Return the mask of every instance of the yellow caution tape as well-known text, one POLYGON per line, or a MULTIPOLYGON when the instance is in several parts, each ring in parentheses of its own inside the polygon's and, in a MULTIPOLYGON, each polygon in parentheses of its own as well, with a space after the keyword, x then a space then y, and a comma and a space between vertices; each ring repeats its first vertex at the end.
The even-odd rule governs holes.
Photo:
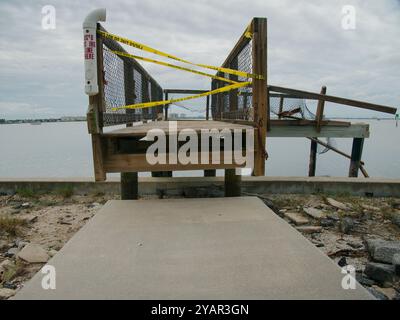
POLYGON ((252 39, 253 35, 253 33, 251 31, 251 24, 249 24, 245 31, 244 36, 247 38, 252 39))
POLYGON ((260 79, 264 79, 263 75, 258 75, 237 70, 226 68, 194 63, 177 57, 175 56, 158 50, 129 39, 118 36, 101 30, 97 30, 97 32, 106 38, 114 40, 144 51, 148 52, 171 59, 196 66, 214 70, 221 72, 235 75, 246 78, 260 79))
POLYGON ((171 104, 177 102, 189 100, 198 98, 215 94, 229 91, 243 87, 251 85, 251 82, 239 82, 241 83, 237 83, 220 88, 199 94, 181 98, 167 100, 152 102, 141 103, 119 107, 113 108, 111 109, 114 111, 122 109, 137 109, 148 108, 162 105, 171 104))
POLYGON ((234 84, 239 82, 225 78, 206 73, 191 69, 179 66, 148 58, 134 55, 119 51, 109 50, 112 52, 117 55, 140 60, 157 64, 189 72, 209 77, 218 80, 234 84))

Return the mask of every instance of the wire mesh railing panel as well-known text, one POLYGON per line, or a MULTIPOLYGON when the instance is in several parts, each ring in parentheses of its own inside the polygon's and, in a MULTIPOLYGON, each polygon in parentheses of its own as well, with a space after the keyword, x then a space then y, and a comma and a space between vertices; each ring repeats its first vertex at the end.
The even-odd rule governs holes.
MULTIPOLYGON (((125 104, 125 84, 124 63, 122 59, 113 53, 105 47, 103 49, 103 59, 104 81, 104 88, 105 112, 107 113, 112 112, 112 108, 124 106, 125 104)), ((122 109, 115 111, 117 113, 125 113, 125 110, 122 109)))
POLYGON ((117 108, 139 103, 162 100, 163 96, 163 91, 159 84, 145 71, 135 59, 119 56, 111 51, 125 51, 117 42, 111 39, 101 38, 102 48, 102 60, 100 64, 102 68, 103 78, 103 105, 101 109, 102 121, 102 126, 107 126, 130 123, 143 120, 156 120, 162 112, 163 108, 162 106, 140 109, 142 108, 135 109, 117 108))
MULTIPOLYGON (((243 87, 223 93, 213 95, 211 103, 211 108, 213 119, 237 119, 252 120, 252 86, 248 87, 243 87)), ((245 43, 242 44, 242 48, 233 56, 229 57, 229 60, 223 67, 239 70, 248 73, 252 73, 253 64, 252 66, 253 53, 252 50, 253 44, 251 39, 244 39, 245 43)), ((238 82, 242 82, 249 81, 248 78, 220 73, 217 75, 238 82)), ((227 82, 217 80, 213 80, 212 85, 213 89, 220 88, 229 85, 227 82)))

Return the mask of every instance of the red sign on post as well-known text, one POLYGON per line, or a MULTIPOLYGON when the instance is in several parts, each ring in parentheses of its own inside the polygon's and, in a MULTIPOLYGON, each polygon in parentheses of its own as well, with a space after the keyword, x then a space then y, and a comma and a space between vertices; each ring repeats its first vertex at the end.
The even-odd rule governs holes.
POLYGON ((94 58, 94 51, 96 51, 92 48, 95 48, 96 44, 95 37, 94 38, 93 34, 87 34, 85 35, 84 36, 84 51, 85 59, 89 60, 93 60, 94 58))

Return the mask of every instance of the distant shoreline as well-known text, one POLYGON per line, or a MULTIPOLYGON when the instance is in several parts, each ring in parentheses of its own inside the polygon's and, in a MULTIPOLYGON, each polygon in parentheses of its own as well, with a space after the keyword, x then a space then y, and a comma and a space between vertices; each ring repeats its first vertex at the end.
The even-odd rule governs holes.
MULTIPOLYGON (((0 119, 0 124, 22 124, 26 123, 31 124, 45 123, 68 122, 79 122, 86 121, 86 116, 77 116, 75 117, 50 118, 36 119, 11 119, 13 120, 0 119)), ((381 117, 383 118, 373 117, 330 117, 326 119, 354 120, 396 120, 395 118, 381 117)), ((194 118, 199 119, 195 117, 178 117, 168 120, 186 120, 194 118)))
POLYGON ((76 116, 74 117, 69 117, 53 118, 33 119, 11 119, 13 120, 0 119, 0 124, 21 124, 25 123, 32 124, 49 123, 64 122, 77 122, 86 121, 86 117, 84 116, 76 116))

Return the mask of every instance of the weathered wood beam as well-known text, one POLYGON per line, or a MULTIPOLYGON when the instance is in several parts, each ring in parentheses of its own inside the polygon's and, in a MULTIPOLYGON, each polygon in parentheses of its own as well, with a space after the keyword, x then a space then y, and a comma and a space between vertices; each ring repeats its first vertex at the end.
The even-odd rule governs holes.
POLYGON ((352 138, 356 137, 361 138, 369 138, 369 124, 352 124, 348 126, 342 126, 322 125, 320 133, 316 131, 315 125, 274 125, 273 120, 271 124, 271 129, 268 133, 268 137, 324 137, 347 138, 352 138))
POLYGON ((311 99, 327 101, 339 104, 342 104, 356 107, 364 109, 372 110, 392 114, 396 114, 397 109, 392 107, 370 103, 366 102, 333 96, 320 94, 306 91, 276 86, 269 85, 269 90, 272 91, 287 94, 291 94, 300 96, 306 99, 311 99))

